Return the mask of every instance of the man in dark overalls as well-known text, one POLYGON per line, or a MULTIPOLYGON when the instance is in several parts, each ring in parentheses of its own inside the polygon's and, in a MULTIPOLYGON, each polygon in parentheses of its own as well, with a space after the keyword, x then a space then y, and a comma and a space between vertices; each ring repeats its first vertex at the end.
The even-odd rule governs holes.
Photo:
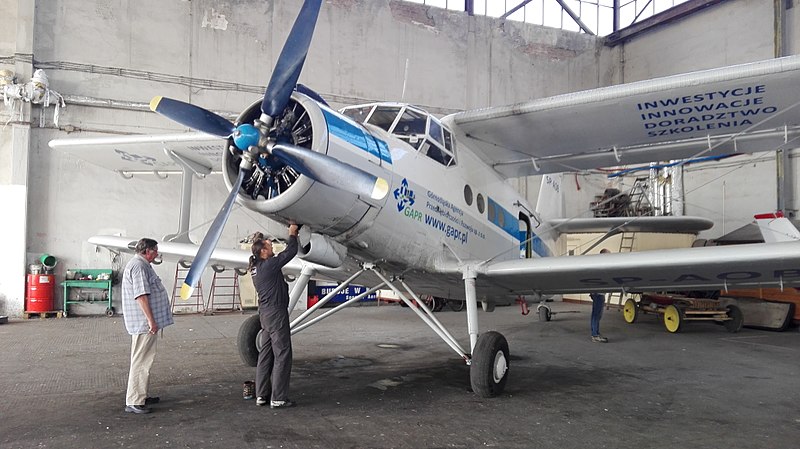
POLYGON ((298 252, 298 226, 293 224, 289 226, 289 241, 287 247, 278 255, 274 254, 271 240, 258 240, 252 244, 252 255, 250 259, 250 271, 258 297, 260 321, 263 332, 262 341, 263 347, 259 354, 256 372, 256 384, 257 406, 264 406, 269 402, 271 408, 291 407, 295 403, 288 399, 290 375, 292 364, 292 352, 288 305, 289 301, 288 286, 284 279, 282 269, 298 252))

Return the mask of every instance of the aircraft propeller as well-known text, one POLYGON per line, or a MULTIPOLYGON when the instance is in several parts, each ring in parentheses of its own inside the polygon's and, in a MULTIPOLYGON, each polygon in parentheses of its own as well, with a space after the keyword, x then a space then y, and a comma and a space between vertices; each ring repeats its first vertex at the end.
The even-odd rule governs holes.
POLYGON ((190 128, 224 138, 232 138, 235 146, 242 152, 239 174, 228 197, 215 218, 200 247, 181 289, 181 298, 185 300, 191 295, 201 276, 220 237, 243 182, 245 173, 251 171, 258 158, 265 154, 293 168, 299 173, 328 186, 377 199, 385 197, 389 189, 387 181, 327 155, 281 141, 277 143, 274 131, 280 126, 280 117, 284 114, 293 91, 296 87, 309 48, 321 5, 321 0, 306 0, 303 5, 287 38, 265 91, 261 106, 262 115, 251 124, 247 123, 236 125, 223 117, 195 105, 164 97, 154 97, 149 107, 155 112, 190 128))

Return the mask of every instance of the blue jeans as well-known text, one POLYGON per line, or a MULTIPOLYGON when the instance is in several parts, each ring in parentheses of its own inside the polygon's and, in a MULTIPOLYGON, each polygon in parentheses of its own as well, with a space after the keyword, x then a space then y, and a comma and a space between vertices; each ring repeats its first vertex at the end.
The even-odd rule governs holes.
POLYGON ((600 335, 599 326, 603 311, 603 307, 605 302, 605 295, 600 293, 591 293, 590 296, 592 300, 591 325, 591 335, 596 336, 600 335))

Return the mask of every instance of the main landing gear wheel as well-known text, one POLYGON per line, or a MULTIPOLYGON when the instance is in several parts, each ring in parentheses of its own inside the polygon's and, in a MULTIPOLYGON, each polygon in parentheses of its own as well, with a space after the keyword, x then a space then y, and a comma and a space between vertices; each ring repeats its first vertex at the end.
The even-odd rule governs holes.
POLYGON ((727 305, 727 313, 730 320, 725 321, 724 324, 725 327, 728 332, 735 333, 740 331, 743 325, 743 314, 741 310, 738 306, 734 305, 727 305))
POLYGON ((552 313, 549 307, 540 305, 537 308, 538 317, 539 321, 547 322, 551 320, 552 316, 552 313))
POLYGON ((237 339, 237 345, 241 359, 247 366, 255 367, 257 363, 259 351, 257 345, 257 339, 261 330, 260 316, 256 314, 247 318, 240 327, 237 339))
POLYGON ((635 322, 637 318, 638 314, 638 307, 635 300, 628 298, 625 302, 623 306, 623 316, 626 322, 631 324, 635 322))
POLYGON ((676 333, 680 331, 684 320, 684 317, 682 312, 679 308, 674 305, 670 305, 665 308, 664 314, 664 324, 668 332, 672 333, 676 333))
POLYGON ((447 304, 450 308, 452 311, 457 312, 464 310, 467 301, 447 300, 447 304))
POLYGON ((470 381, 473 392, 482 397, 493 397, 502 393, 508 378, 509 356, 508 344, 504 336, 498 332, 490 331, 480 336, 476 344, 472 357, 472 363, 470 369, 470 381))

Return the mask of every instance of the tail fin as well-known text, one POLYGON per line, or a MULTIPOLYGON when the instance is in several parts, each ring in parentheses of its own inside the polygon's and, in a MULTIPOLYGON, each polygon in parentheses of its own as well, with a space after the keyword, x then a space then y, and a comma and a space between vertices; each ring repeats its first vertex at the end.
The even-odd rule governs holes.
POLYGON ((766 243, 772 243, 788 241, 796 241, 800 240, 800 231, 785 217, 781 211, 777 211, 779 212, 754 215, 756 222, 766 243))
POLYGON ((547 221, 555 219, 564 218, 565 212, 562 190, 562 174, 549 174, 543 176, 536 205, 536 212, 543 221, 547 221))

